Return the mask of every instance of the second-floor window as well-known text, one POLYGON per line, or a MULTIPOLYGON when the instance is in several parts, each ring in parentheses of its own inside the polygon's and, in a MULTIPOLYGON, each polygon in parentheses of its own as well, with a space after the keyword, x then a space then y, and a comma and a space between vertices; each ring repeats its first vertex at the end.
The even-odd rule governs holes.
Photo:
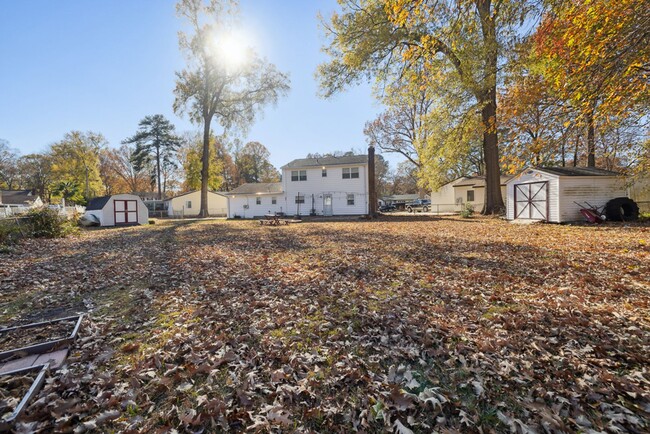
POLYGON ((343 168, 342 177, 344 179, 350 179, 359 178, 359 169, 358 167, 355 167, 351 168, 343 168))
POLYGON ((261 199, 262 198, 258 197, 256 199, 256 205, 260 205, 261 203, 261 199))
POLYGON ((327 169, 324 169, 323 167, 322 172, 322 177, 327 177, 327 169))
POLYGON ((292 171, 291 174, 291 180, 294 181, 306 181, 307 179, 307 171, 305 170, 298 170, 296 171, 292 171))
POLYGON ((272 203, 274 206, 277 202, 277 201, 276 197, 272 197, 272 203))

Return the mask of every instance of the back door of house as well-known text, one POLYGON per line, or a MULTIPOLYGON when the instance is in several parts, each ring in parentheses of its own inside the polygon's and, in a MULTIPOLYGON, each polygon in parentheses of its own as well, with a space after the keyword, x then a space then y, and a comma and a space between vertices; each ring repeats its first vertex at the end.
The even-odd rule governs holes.
POLYGON ((115 224, 131 224, 138 223, 137 200, 114 200, 115 224))
POLYGON ((333 214, 332 198, 332 194, 324 194, 323 197, 323 215, 326 216, 332 216, 333 214))
POLYGON ((515 219, 523 219, 548 220, 548 182, 545 181, 541 182, 536 182, 514 185, 514 199, 515 205, 514 209, 515 219))

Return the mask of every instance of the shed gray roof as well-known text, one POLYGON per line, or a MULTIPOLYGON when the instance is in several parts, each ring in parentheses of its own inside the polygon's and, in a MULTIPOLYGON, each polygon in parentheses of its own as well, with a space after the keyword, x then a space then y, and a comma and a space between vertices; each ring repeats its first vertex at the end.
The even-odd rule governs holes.
POLYGON ((108 194, 108 196, 97 197, 90 200, 87 206, 86 205, 86 210, 100 210, 104 208, 104 207, 108 202, 112 196, 108 194))
POLYGON ((32 195, 31 190, 0 190, 0 204, 11 205, 28 205, 35 201, 39 197, 32 195))
POLYGON ((367 164, 368 160, 368 155, 350 155, 352 156, 331 157, 333 156, 314 158, 295 159, 284 166, 281 169, 312 167, 333 166, 337 165, 360 164, 367 164))
POLYGON ((229 194, 246 194, 269 193, 283 193, 282 184, 278 182, 279 183, 247 183, 240 186, 227 193, 229 194))
POLYGON ((536 167, 533 169, 537 170, 555 175, 564 176, 621 176, 621 173, 598 168, 588 167, 536 167))

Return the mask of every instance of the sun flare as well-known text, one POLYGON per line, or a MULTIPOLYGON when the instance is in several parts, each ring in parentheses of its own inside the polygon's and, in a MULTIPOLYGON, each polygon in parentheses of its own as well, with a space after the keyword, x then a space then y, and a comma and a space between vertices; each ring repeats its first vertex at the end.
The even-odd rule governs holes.
POLYGON ((218 61, 226 66, 226 67, 236 69, 244 65, 249 60, 249 54, 251 49, 244 35, 234 32, 230 32, 219 35, 215 43, 217 51, 218 61))

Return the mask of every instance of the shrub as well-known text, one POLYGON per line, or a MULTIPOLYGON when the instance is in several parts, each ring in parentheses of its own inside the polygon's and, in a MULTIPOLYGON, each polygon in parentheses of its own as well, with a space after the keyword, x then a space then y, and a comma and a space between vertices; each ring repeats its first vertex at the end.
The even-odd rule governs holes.
POLYGON ((61 238, 78 232, 79 230, 75 220, 69 220, 65 217, 61 216, 56 210, 45 208, 41 208, 30 211, 26 216, 29 222, 31 236, 37 238, 41 237, 48 238, 61 238))
POLYGON ((14 243, 22 235, 21 230, 16 220, 10 219, 0 220, 0 246, 7 246, 14 243))
POLYGON ((473 207, 471 204, 467 203, 461 211, 460 213, 461 217, 466 218, 471 218, 475 212, 473 207))

